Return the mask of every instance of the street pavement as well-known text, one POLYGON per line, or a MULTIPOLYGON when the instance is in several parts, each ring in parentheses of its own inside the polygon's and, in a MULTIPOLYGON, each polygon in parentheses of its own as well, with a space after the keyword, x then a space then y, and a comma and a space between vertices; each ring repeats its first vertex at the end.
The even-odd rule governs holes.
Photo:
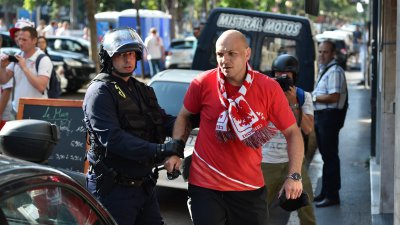
MULTIPOLYGON (((370 127, 371 123, 370 98, 370 89, 357 85, 363 77, 359 71, 346 71, 346 75, 349 93, 349 110, 348 110, 345 124, 340 133, 339 144, 339 148, 341 163, 341 188, 340 192, 341 204, 339 205, 322 208, 314 208, 318 225, 371 225, 371 191, 369 166, 370 148, 370 127)), ((314 195, 318 195, 321 188, 322 167, 323 163, 319 151, 317 150, 311 163, 309 169, 309 174, 311 178, 314 190, 314 195)), ((289 223, 289 225, 296 225, 300 224, 296 213, 292 213, 289 223)))

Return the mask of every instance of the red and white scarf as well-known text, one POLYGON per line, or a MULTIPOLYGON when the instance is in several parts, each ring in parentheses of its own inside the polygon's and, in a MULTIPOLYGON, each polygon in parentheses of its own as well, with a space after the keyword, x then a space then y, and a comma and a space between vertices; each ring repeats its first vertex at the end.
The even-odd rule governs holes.
POLYGON ((247 72, 246 77, 239 90, 235 95, 228 99, 225 84, 226 80, 220 68, 218 68, 217 76, 218 82, 218 92, 220 101, 225 109, 219 116, 216 127, 216 135, 218 140, 222 142, 226 142, 237 138, 251 148, 258 148, 271 139, 276 133, 276 129, 269 128, 267 122, 259 117, 252 109, 245 98, 246 94, 250 90, 254 77, 254 72, 248 63, 247 66, 247 72))

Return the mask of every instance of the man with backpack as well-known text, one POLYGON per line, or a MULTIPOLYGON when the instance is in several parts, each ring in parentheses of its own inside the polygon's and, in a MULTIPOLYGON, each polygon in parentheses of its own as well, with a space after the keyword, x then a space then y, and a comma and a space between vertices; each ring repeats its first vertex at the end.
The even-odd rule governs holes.
POLYGON ((340 159, 339 156, 339 133, 344 124, 348 105, 348 93, 346 79, 344 70, 338 65, 334 57, 336 52, 336 47, 334 42, 326 40, 319 45, 318 56, 318 61, 320 66, 320 70, 315 87, 312 93, 314 106, 315 124, 315 129, 318 148, 321 154, 323 162, 322 185, 320 194, 314 198, 317 207, 326 207, 340 204, 340 198, 339 191, 341 187, 340 159))
MULTIPOLYGON (((263 146, 262 151, 263 155, 262 164, 262 169, 267 190, 267 199, 269 215, 269 219, 268 224, 272 225, 281 224, 287 224, 290 214, 290 212, 284 210, 278 206, 282 185, 288 177, 289 160, 287 148, 287 141, 280 131, 263 146)), ((285 94, 298 126, 304 135, 308 135, 312 132, 314 124, 314 116, 312 98, 311 94, 295 86, 299 72, 299 63, 296 57, 288 54, 282 54, 275 58, 272 64, 271 70, 275 79, 280 85, 285 94)), ((301 225, 316 225, 316 220, 312 204, 308 204, 300 208, 296 209, 301 225)), ((301 172, 301 181, 310 201, 313 199, 313 191, 310 178, 306 168, 304 160, 301 172)), ((275 127, 271 122, 268 126, 275 127)))
POLYGON ((1 57, 0 76, 0 83, 3 84, 10 80, 13 76, 15 80, 13 99, 12 103, 14 112, 17 112, 19 100, 21 97, 42 98, 48 98, 47 89, 53 68, 52 62, 48 56, 44 56, 36 69, 36 63, 39 55, 43 54, 45 53, 36 47, 37 41, 37 32, 35 28, 30 26, 21 28, 18 41, 21 53, 15 55, 15 62, 11 62, 13 59, 6 55, 1 57))

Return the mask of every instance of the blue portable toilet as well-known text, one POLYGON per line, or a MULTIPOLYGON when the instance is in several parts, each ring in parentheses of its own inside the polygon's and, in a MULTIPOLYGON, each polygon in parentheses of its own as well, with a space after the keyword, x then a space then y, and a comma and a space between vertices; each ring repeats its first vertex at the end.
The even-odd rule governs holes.
MULTIPOLYGON (((167 49, 169 48, 171 39, 170 30, 170 24, 171 16, 163 12, 158 10, 154 10, 140 9, 139 12, 141 29, 141 33, 139 34, 143 40, 143 42, 148 35, 151 27, 155 27, 157 30, 159 35, 163 40, 164 48, 167 49)), ((97 31, 99 43, 106 32, 109 30, 110 26, 113 28, 122 27, 131 27, 137 31, 136 14, 136 9, 129 9, 119 12, 111 11, 113 12, 103 12, 95 14, 95 16, 97 27, 97 31)), ((135 75, 141 75, 141 63, 137 63, 137 67, 135 71, 135 75)), ((149 74, 149 66, 147 60, 145 60, 145 74, 149 74)))

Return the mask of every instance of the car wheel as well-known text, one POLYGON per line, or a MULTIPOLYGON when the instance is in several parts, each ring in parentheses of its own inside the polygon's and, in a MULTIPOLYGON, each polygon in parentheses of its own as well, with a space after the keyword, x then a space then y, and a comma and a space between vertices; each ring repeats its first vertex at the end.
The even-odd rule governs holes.
POLYGON ((81 87, 82 89, 82 83, 79 82, 79 81, 71 79, 68 79, 68 83, 66 89, 67 93, 76 93, 81 87))

